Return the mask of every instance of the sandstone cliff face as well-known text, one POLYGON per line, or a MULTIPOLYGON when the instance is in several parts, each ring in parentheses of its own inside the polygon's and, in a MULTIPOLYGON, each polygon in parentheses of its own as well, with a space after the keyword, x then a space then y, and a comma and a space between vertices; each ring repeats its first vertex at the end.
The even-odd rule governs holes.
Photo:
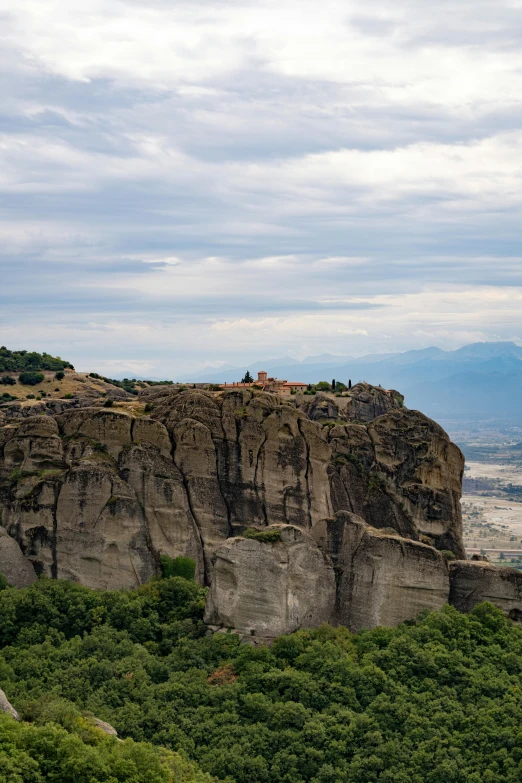
POLYGON ((392 626, 409 619, 417 617, 422 611, 440 609, 449 599, 449 574, 445 558, 433 547, 371 528, 358 516, 340 511, 333 519, 323 521, 312 531, 318 544, 331 558, 337 573, 337 595, 335 621, 355 631, 380 625, 392 626))
POLYGON ((37 581, 37 577, 33 567, 29 560, 25 558, 18 544, 14 539, 10 537, 5 529, 0 526, 0 572, 6 579, 9 585, 16 587, 27 587, 37 581))
POLYGON ((522 573, 512 568, 497 566, 486 562, 468 561, 457 561, 450 563, 450 575, 451 585, 450 602, 459 610, 465 612, 469 611, 477 604, 483 601, 489 601, 504 611, 506 615, 517 621, 522 621, 522 573))
POLYGON ((438 548, 453 551, 457 557, 464 557, 460 501, 464 459, 463 455, 438 425, 417 411, 398 410, 379 417, 365 426, 350 423, 331 427, 328 431, 328 440, 332 450, 332 458, 329 470, 333 511, 348 510, 358 515, 375 528, 391 527, 405 537, 417 540, 422 536, 424 541, 438 548))
POLYGON ((136 419, 125 414, 104 409, 70 410, 58 418, 34 417, 5 433, 2 494, 3 525, 18 540, 24 552, 39 573, 75 580, 94 587, 110 588, 133 587, 149 579, 158 569, 158 555, 162 553, 175 557, 181 555, 194 557, 199 567, 198 577, 203 579, 204 571, 200 535, 188 504, 181 474, 172 461, 168 433, 162 425, 149 419, 136 419))
POLYGON ((252 524, 292 524, 307 528, 332 512, 327 473, 330 451, 323 432, 294 408, 271 395, 234 392, 218 398, 204 392, 153 391, 154 419, 103 408, 72 409, 57 417, 38 416, 2 428, 0 441, 3 445, 1 504, 4 525, 39 572, 103 588, 131 587, 147 579, 158 570, 158 554, 194 557, 199 581, 210 580, 210 554, 221 542, 252 524))
POLYGON ((238 537, 230 538, 215 551, 212 558, 213 577, 205 613, 205 622, 232 628, 242 633, 268 638, 291 632, 302 627, 315 627, 331 619, 335 601, 335 579, 333 569, 310 536, 300 529, 292 526, 274 525, 268 529, 280 531, 280 541, 270 542, 238 537))
POLYGON ((304 404, 248 389, 219 393, 158 387, 147 389, 139 399, 153 408, 150 417, 101 407, 72 408, 58 415, 37 415, 0 427, 0 504, 2 523, 37 572, 104 588, 134 587, 159 571, 159 555, 194 557, 198 581, 211 585, 207 615, 212 622, 267 636, 329 619, 357 628, 396 623, 443 604, 449 596, 448 566, 436 549, 448 549, 463 557, 459 498, 464 458, 440 427, 418 412, 405 410, 398 394, 358 384, 348 398, 330 398, 337 410, 324 423, 317 397, 304 404), (270 544, 240 537, 247 527, 263 528, 281 525, 281 542, 270 544))

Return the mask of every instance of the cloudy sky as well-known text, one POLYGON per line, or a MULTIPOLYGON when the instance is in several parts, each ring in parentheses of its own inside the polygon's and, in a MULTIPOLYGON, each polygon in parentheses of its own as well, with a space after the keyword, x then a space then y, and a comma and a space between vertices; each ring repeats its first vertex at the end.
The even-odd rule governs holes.
POLYGON ((266 0, 0 0, 0 344, 61 354, 81 369, 176 378, 203 367, 292 354, 296 359, 317 353, 360 354, 438 345, 450 349, 475 340, 522 340, 522 0, 266 0))

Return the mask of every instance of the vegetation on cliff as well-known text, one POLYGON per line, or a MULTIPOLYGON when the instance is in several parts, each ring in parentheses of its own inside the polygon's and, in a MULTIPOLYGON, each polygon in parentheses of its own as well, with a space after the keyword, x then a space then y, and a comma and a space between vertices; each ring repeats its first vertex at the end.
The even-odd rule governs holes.
POLYGON ((80 712, 88 711, 115 726, 121 736, 187 754, 201 769, 228 783, 416 783, 508 783, 520 780, 522 769, 522 630, 489 604, 481 604, 466 616, 449 607, 393 629, 380 628, 352 636, 345 628, 324 627, 279 638, 271 647, 250 647, 233 634, 208 635, 201 620, 204 590, 191 581, 176 577, 153 581, 135 591, 95 591, 66 582, 43 580, 24 590, 0 590, 0 683, 29 728, 5 718, 1 725, 0 746, 17 772, 0 773, 0 781, 127 781, 199 780, 192 766, 188 777, 162 771, 167 762, 161 749, 93 738, 80 712), (56 753, 65 761, 73 757, 79 770, 89 754, 110 772, 35 774, 27 756, 50 769, 56 753), (118 763, 138 757, 149 759, 147 772, 122 773, 118 763))
POLYGON ((3 346, 0 349, 0 372, 16 372, 45 370, 52 371, 63 371, 65 368, 74 369, 73 365, 67 361, 63 360, 59 357, 54 357, 44 352, 40 354, 36 352, 23 350, 19 351, 12 351, 3 346))

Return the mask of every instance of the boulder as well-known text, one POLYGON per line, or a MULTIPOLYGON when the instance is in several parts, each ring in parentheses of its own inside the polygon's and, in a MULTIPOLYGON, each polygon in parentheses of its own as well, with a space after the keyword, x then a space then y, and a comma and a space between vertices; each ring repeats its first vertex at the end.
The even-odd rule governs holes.
POLYGON ((333 611, 335 598, 335 580, 333 568, 310 537, 299 527, 284 525, 274 525, 263 530, 280 532, 280 539, 274 542, 237 537, 229 539, 214 552, 210 587, 205 610, 205 621, 212 625, 232 628, 244 634, 267 638, 272 638, 302 627, 315 627, 329 620, 333 611))
POLYGON ((110 724, 93 716, 92 721, 95 727, 99 729, 105 734, 109 736, 117 737, 118 734, 115 728, 110 724))
POLYGON ((0 713, 8 714, 12 717, 17 721, 20 721, 20 717, 18 713, 11 704, 7 698, 6 695, 2 689, 0 689, 0 713))

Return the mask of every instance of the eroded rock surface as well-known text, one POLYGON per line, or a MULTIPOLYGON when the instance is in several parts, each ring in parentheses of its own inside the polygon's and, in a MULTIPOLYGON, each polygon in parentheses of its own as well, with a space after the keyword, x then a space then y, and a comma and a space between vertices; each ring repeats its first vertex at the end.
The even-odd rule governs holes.
POLYGON ((30 561, 25 558, 17 542, 10 536, 4 528, 0 527, 0 572, 6 579, 9 585, 16 587, 27 587, 34 583, 37 579, 34 569, 30 561))
POLYGON ((208 623, 232 628, 242 633, 263 637, 274 637, 304 627, 315 627, 331 618, 335 601, 335 578, 332 566, 309 535, 298 527, 278 525, 267 528, 280 531, 281 540, 273 542, 237 537, 229 539, 213 553, 212 582, 206 608, 205 619, 208 623))
POLYGON ((436 549, 448 549, 463 557, 460 502, 463 455, 438 425, 420 413, 404 409, 399 394, 358 383, 346 398, 329 396, 325 417, 320 396, 305 398, 307 407, 266 393, 241 390, 217 393, 161 387, 147 388, 140 397, 150 417, 115 408, 94 407, 72 408, 58 415, 37 415, 0 426, 0 507, 3 525, 37 572, 103 588, 134 587, 159 572, 159 555, 192 557, 196 562, 196 578, 212 587, 208 613, 216 623, 271 636, 296 627, 329 619, 359 628, 411 618, 424 608, 437 608, 449 594, 447 565, 436 549), (282 541, 274 545, 240 537, 247 527, 263 528, 281 525, 282 541), (338 570, 335 606, 328 612, 334 568, 338 570), (313 590, 317 592, 317 611, 306 603, 313 590))
POLYGON ((477 604, 483 601, 488 601, 492 603, 513 619, 518 621, 522 621, 522 573, 512 568, 493 565, 487 562, 473 561, 452 561, 450 565, 450 578, 451 584, 450 603, 462 612, 468 612, 477 604))
POLYGON ((355 631, 372 628, 380 625, 392 626, 409 619, 414 619, 423 611, 440 609, 449 599, 449 576, 447 563, 444 557, 433 547, 367 526, 361 518, 353 514, 341 512, 334 519, 324 520, 314 531, 317 542, 332 559, 337 573, 337 597, 334 621, 355 631))
POLYGON ((328 428, 328 438, 332 451, 330 474, 332 504, 334 511, 348 510, 361 516, 367 523, 376 528, 391 527, 404 537, 429 543, 440 549, 450 550, 459 558, 464 557, 460 501, 464 461, 462 453, 439 425, 417 411, 397 410, 377 418, 365 426, 351 423, 328 428))
POLYGON ((400 393, 394 390, 387 390, 362 382, 355 385, 340 396, 329 393, 318 393, 312 396, 299 394, 296 401, 299 408, 313 421, 335 420, 339 419, 363 423, 369 422, 376 418, 393 410, 397 410, 403 408, 404 398, 400 393))

